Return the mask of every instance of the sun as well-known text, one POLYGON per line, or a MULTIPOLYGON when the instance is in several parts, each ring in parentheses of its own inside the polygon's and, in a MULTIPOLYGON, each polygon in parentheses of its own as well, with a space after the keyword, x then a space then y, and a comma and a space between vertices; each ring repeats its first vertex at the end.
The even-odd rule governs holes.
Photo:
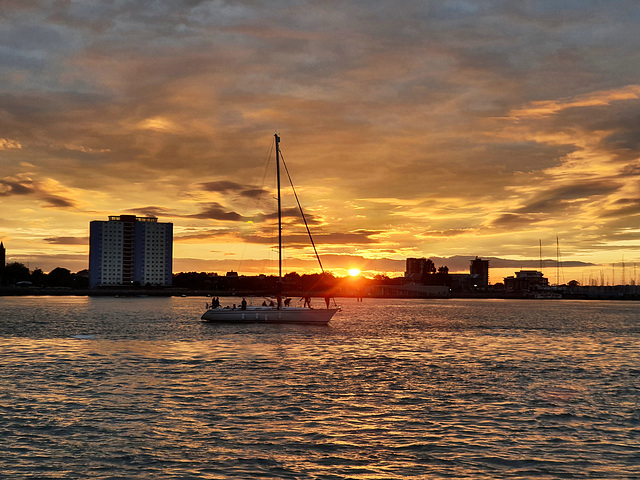
POLYGON ((348 272, 350 276, 357 276, 362 272, 359 269, 355 268, 350 268, 348 272))

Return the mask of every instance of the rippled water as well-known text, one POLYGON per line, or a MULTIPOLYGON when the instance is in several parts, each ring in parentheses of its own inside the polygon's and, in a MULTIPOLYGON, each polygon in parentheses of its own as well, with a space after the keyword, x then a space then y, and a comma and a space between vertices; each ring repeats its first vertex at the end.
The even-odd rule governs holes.
POLYGON ((0 298, 0 478, 222 478, 332 479, 433 478, 640 478, 640 302, 445 300, 341 300, 344 309, 327 327, 279 325, 220 325, 199 323, 205 298, 154 298, 132 299, 70 297, 0 298))

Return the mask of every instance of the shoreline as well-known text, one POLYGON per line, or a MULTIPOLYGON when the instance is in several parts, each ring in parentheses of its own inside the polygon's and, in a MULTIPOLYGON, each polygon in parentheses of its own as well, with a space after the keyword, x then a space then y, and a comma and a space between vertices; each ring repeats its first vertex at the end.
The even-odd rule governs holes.
MULTIPOLYGON (((216 291, 194 290, 179 288, 144 288, 128 289, 124 288, 94 289, 76 289, 60 287, 45 288, 41 287, 0 287, 0 297, 27 296, 77 296, 129 298, 134 297, 201 297, 205 298, 216 297, 273 297, 266 292, 254 291, 240 291, 222 290, 216 291)), ((541 296, 531 292, 507 292, 501 291, 472 293, 468 292, 452 293, 448 295, 367 295, 343 294, 332 296, 332 298, 347 298, 370 299, 377 298, 400 299, 524 299, 551 300, 625 300, 636 301, 640 300, 640 294, 633 292, 624 292, 624 288, 602 287, 595 291, 584 288, 584 289, 568 291, 556 296, 541 296)), ((309 293, 295 292, 290 292, 289 296, 294 298, 298 296, 309 296, 315 298, 324 298, 326 294, 322 292, 309 293)))

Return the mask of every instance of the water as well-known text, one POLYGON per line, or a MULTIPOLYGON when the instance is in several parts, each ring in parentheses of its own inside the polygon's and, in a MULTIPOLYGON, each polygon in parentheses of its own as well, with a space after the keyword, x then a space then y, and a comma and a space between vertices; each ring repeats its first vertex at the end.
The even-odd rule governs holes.
POLYGON ((640 478, 640 302, 452 300, 341 300, 344 309, 327 327, 279 325, 220 325, 199 323, 205 298, 170 298, 0 297, 0 478, 270 479, 509 478, 640 478))

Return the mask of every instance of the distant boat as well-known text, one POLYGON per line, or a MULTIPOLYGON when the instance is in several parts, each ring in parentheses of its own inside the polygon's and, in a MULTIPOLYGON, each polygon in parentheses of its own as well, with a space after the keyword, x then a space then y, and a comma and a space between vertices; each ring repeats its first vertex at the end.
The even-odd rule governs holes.
MULTIPOLYGON (((275 136, 275 153, 276 163, 278 230, 278 252, 279 256, 278 291, 274 292, 276 297, 276 302, 271 306, 247 306, 244 300, 239 308, 221 307, 212 303, 200 319, 205 322, 240 323, 278 323, 326 325, 340 308, 313 309, 309 307, 291 307, 283 305, 282 298, 282 214, 281 204, 280 173, 281 154, 279 145, 280 139, 276 132, 275 136)), ((303 220, 304 215, 298 201, 303 220)), ((315 251, 315 244, 311 241, 315 251)))

